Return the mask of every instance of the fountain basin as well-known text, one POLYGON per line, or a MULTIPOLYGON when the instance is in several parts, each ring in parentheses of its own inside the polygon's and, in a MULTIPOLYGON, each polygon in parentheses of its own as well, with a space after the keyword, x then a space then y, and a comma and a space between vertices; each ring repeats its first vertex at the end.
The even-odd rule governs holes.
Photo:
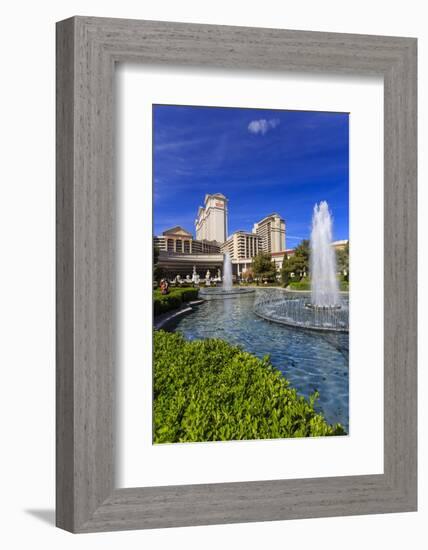
POLYGON ((341 303, 334 306, 315 306, 309 302, 308 297, 294 294, 283 290, 258 293, 254 306, 254 313, 266 320, 292 327, 318 331, 333 332, 349 332, 349 302, 347 298, 341 296, 341 303))
POLYGON ((338 310, 342 308, 340 304, 324 306, 321 305, 317 305, 310 302, 305 302, 305 307, 310 309, 313 310, 325 311, 332 310, 338 310))
POLYGON ((203 288, 199 290, 199 296, 207 300, 218 299, 233 298, 241 295, 255 292, 255 288, 234 288, 228 289, 213 287, 209 288, 203 288))

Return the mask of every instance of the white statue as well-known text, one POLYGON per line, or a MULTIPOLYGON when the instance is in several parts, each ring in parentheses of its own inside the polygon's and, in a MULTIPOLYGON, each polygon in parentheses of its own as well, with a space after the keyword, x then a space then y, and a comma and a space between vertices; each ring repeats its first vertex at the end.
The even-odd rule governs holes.
POLYGON ((211 281, 210 276, 211 275, 209 270, 207 270, 205 278, 205 284, 206 286, 210 286, 211 285, 211 281))

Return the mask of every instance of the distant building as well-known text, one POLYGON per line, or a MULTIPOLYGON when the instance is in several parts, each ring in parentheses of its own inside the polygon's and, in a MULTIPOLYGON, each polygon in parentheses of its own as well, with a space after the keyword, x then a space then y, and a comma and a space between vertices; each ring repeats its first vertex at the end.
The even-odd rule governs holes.
POLYGON ((221 247, 221 252, 228 253, 232 260, 241 260, 248 259, 250 260, 261 251, 261 240, 259 236, 249 232, 243 231, 235 231, 221 247))
MULTIPOLYGON (((274 263, 277 270, 281 270, 283 265, 284 257, 287 252, 285 249, 284 251, 276 252, 271 253, 271 258, 274 263)), ((292 252, 293 252, 294 255, 294 249, 292 252)))
POLYGON ((172 278, 179 274, 183 276, 191 275, 194 269, 203 279, 207 270, 212 273, 221 274, 223 267, 223 255, 228 253, 232 261, 233 275, 235 279, 244 276, 246 272, 252 268, 253 258, 262 251, 270 254, 278 270, 281 269, 285 252, 291 255, 294 250, 285 250, 286 238, 285 221, 275 212, 254 224, 252 232, 244 231, 236 231, 227 238, 228 224, 228 199, 221 193, 205 194, 204 205, 199 207, 195 222, 196 240, 189 231, 180 226, 172 227, 153 239, 155 245, 160 251, 158 262, 168 276, 172 278))
POLYGON ((196 235, 196 239, 201 241, 205 240, 210 241, 215 241, 221 244, 225 242, 227 237, 228 200, 224 195, 220 193, 205 195, 204 206, 200 206, 197 213, 197 217, 195 221, 196 235))
POLYGON ((285 252, 286 246, 286 234, 285 221, 276 213, 274 213, 264 218, 253 226, 253 233, 257 235, 261 238, 261 242, 262 250, 267 253, 285 252))
POLYGON ((180 226, 176 226, 163 232, 162 235, 154 238, 154 243, 160 250, 168 252, 177 252, 190 254, 192 251, 192 247, 193 235, 180 226))
POLYGON ((232 261, 234 275, 241 276, 245 271, 251 267, 253 258, 261 251, 261 240, 259 236, 253 233, 242 231, 235 231, 221 247, 221 252, 224 254, 228 253, 232 261))
POLYGON ((168 253, 189 254, 218 254, 220 251, 220 244, 215 242, 195 240, 192 234, 184 229, 180 226, 176 226, 163 232, 161 236, 154 237, 154 245, 160 250, 168 253))
POLYGON ((340 240, 332 242, 332 245, 336 251, 343 250, 349 242, 348 240, 340 240))
POLYGON ((216 254, 220 253, 221 246, 219 242, 214 241, 202 240, 201 241, 197 240, 192 240, 192 253, 197 254, 216 254))
POLYGON ((205 278, 207 271, 210 271, 212 278, 222 274, 223 268, 223 254, 219 253, 205 253, 199 254, 194 252, 191 254, 186 254, 162 251, 158 255, 158 266, 162 268, 164 276, 172 280, 179 274, 182 279, 191 278, 195 271, 201 279, 205 278))

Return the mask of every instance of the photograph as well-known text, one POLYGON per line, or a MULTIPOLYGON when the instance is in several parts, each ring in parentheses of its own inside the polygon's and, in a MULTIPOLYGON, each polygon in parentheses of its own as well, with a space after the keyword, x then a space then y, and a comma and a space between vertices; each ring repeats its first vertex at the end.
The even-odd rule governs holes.
POLYGON ((153 108, 153 290, 154 327, 153 346, 153 440, 154 444, 349 435, 349 118, 347 113, 155 104, 153 108))

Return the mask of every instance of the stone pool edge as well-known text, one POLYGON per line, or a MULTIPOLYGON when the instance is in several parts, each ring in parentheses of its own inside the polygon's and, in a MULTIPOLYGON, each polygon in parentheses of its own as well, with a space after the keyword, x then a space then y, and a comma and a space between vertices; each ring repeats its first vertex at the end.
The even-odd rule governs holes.
POLYGON ((179 308, 165 313, 158 316, 154 318, 153 327, 156 331, 162 328, 169 322, 183 316, 191 313, 194 311, 194 307, 200 305, 206 301, 202 299, 198 299, 184 304, 179 308))

